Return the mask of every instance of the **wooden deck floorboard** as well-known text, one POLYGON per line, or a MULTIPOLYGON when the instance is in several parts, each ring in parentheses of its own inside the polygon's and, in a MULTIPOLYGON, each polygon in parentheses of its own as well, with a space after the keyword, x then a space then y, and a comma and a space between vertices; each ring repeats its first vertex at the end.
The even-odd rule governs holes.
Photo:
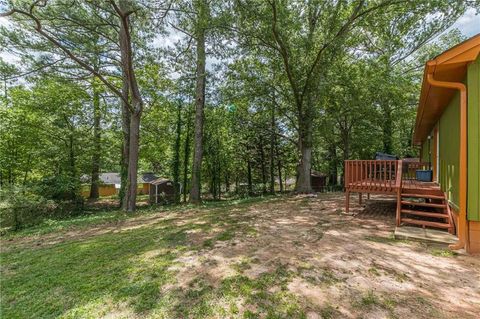
MULTIPOLYGON (((361 180, 356 182, 348 184, 347 186, 351 191, 356 192, 363 192, 367 193, 371 191, 378 193, 384 193, 389 194, 396 191, 395 181, 393 180, 385 182, 383 181, 361 180)), ((402 193, 416 193, 417 191, 426 192, 430 191, 435 192, 441 192, 440 186, 435 182, 423 182, 411 179, 413 180, 402 180, 402 193)))

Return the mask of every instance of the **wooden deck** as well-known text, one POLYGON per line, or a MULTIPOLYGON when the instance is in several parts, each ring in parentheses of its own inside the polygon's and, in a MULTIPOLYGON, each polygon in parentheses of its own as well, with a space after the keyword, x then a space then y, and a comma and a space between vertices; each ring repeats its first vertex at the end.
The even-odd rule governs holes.
POLYGON ((350 196, 352 192, 359 193, 359 200, 361 204, 363 194, 377 193, 382 194, 395 195, 397 199, 396 222, 397 226, 404 224, 435 228, 447 230, 453 234, 454 228, 453 220, 445 193, 440 188, 438 184, 434 182, 423 182, 415 179, 415 170, 425 168, 426 164, 419 162, 404 162, 400 160, 385 161, 385 160, 376 161, 372 160, 354 160, 352 161, 345 161, 345 181, 346 203, 346 211, 349 212, 350 196))
MULTIPOLYGON (((394 180, 386 183, 383 181, 370 180, 366 179, 353 182, 346 185, 351 191, 355 192, 376 193, 392 194, 396 194, 398 190, 394 180)), ((415 180, 403 180, 400 186, 403 193, 419 193, 429 193, 433 192, 437 193, 441 192, 440 186, 434 182, 423 182, 415 180)))
POLYGON ((437 194, 439 195, 443 195, 443 193, 440 188, 439 184, 435 182, 423 182, 415 180, 403 180, 401 184, 402 193, 428 194, 432 194, 433 195, 437 194))

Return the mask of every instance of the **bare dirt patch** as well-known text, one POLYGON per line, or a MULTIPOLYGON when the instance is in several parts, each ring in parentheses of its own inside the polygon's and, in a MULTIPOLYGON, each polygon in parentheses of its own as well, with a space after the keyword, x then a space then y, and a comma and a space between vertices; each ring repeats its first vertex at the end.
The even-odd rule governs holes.
MULTIPOLYGON (((52 245, 63 241, 82 240, 108 233, 132 231, 146 227, 154 228, 173 227, 184 230, 186 247, 177 257, 170 268, 176 277, 175 283, 163 287, 162 293, 191 290, 196 292, 194 304, 206 296, 222 296, 232 286, 244 284, 245 294, 236 295, 234 300, 217 298, 215 307, 225 301, 225 308, 235 307, 234 317, 260 312, 262 305, 248 299, 249 293, 264 289, 261 296, 276 296, 274 302, 287 302, 293 295, 307 318, 477 318, 480 311, 480 258, 462 254, 446 255, 431 253, 446 248, 417 242, 397 241, 393 239, 395 203, 376 196, 364 206, 353 204, 350 215, 344 214, 344 194, 322 194, 317 197, 297 196, 276 198, 263 202, 223 208, 162 212, 130 219, 117 223, 29 238, 20 238, 4 243, 7 249, 12 247, 28 249, 36 245, 52 245)), ((159 255, 163 251, 153 250, 142 253, 146 259, 159 255)))
MULTIPOLYGON (((365 316, 371 318, 397 317, 402 318, 450 318, 454 317, 475 318, 480 310, 480 263, 477 257, 458 255, 447 257, 434 256, 431 250, 448 248, 413 242, 393 240, 395 202, 388 199, 375 197, 368 201, 366 207, 353 205, 352 214, 346 215, 343 209, 344 197, 339 194, 328 194, 313 198, 299 196, 271 202, 252 205, 246 209, 231 211, 229 215, 234 220, 247 220, 252 230, 250 235, 241 234, 230 240, 217 243, 211 248, 196 252, 194 258, 212 262, 196 263, 189 262, 189 267, 180 270, 177 277, 184 282, 190 278, 207 277, 215 287, 222 279, 232 275, 231 268, 253 279, 267 273, 273 272, 278 265, 283 265, 294 274, 288 286, 289 291, 298 296, 310 317, 322 316, 322 311, 329 308, 334 317, 352 317, 365 316)), ((199 241, 201 236, 195 234, 195 241, 199 241)))

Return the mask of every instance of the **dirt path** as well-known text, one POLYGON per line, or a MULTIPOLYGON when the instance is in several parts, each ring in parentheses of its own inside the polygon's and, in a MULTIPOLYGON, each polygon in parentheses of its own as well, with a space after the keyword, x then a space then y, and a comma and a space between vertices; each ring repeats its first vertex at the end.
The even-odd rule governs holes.
MULTIPOLYGON (((213 287, 217 287, 226 279, 239 273, 255 281, 264 274, 273 273, 281 265, 289 275, 286 287, 272 286, 271 291, 283 289, 296 296, 309 318, 477 318, 480 311, 480 258, 458 254, 451 254, 443 247, 421 243, 393 240, 395 203, 391 201, 377 201, 378 197, 367 203, 366 208, 354 204, 350 215, 343 213, 343 194, 324 194, 317 197, 289 197, 243 206, 226 208, 219 223, 214 210, 191 210, 152 214, 115 223, 35 237, 16 238, 9 242, 1 242, 5 249, 31 248, 37 246, 51 245, 64 241, 86 239, 103 234, 127 231, 163 223, 170 223, 177 226, 205 224, 215 221, 215 226, 206 232, 194 227, 187 234, 189 245, 204 248, 188 250, 177 259, 173 267, 177 275, 177 283, 165 290, 190 287, 200 278, 213 287), (220 240, 211 240, 220 234, 230 235, 220 240)), ((249 310, 247 305, 239 300, 239 314, 249 310)))
POLYGON ((477 318, 480 311, 480 260, 476 257, 449 254, 445 247, 393 240, 395 203, 391 201, 370 201, 366 208, 354 206, 352 215, 344 215, 343 210, 343 195, 322 195, 321 199, 294 197, 284 201, 255 205, 246 210, 232 210, 230 215, 240 214, 239 219, 249 220, 249 225, 255 229, 255 235, 238 237, 228 242, 218 242, 213 249, 191 254, 182 260, 183 265, 178 276, 180 282, 186 284, 194 278, 205 277, 215 284, 233 274, 232 265, 243 265, 243 273, 251 278, 257 278, 263 273, 272 272, 279 265, 285 265, 294 275, 287 288, 302 300, 310 318, 330 317, 407 318, 477 318), (450 257, 434 256, 439 253, 450 257))

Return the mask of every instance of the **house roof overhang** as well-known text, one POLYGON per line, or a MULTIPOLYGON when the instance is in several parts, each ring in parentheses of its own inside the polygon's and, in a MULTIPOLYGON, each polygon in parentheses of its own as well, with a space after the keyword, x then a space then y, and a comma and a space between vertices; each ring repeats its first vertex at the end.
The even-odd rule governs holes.
POLYGON ((455 94, 457 90, 442 87, 432 86, 427 79, 430 74, 436 81, 455 82, 463 82, 466 74, 468 65, 478 58, 480 51, 480 33, 473 37, 446 51, 426 63, 424 71, 423 80, 416 120, 413 142, 417 145, 421 144, 428 136, 455 94))

